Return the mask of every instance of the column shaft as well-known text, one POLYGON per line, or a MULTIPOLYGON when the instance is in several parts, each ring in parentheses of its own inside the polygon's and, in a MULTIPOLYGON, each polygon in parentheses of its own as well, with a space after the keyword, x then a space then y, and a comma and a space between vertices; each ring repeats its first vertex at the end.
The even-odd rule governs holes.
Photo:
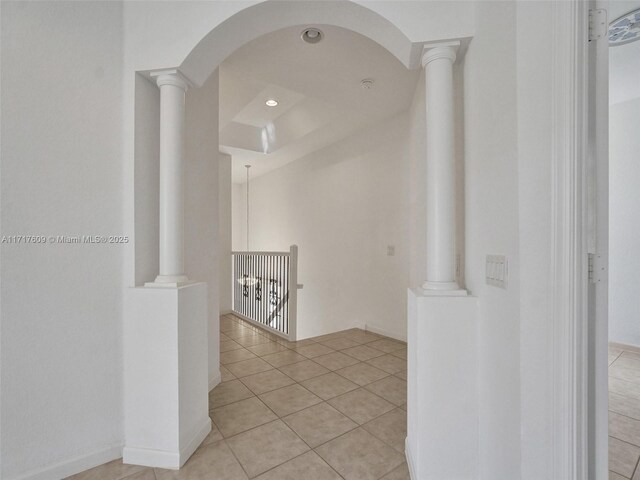
POLYGON ((188 84, 178 73, 158 74, 157 81, 160 91, 160 193, 159 206, 160 210, 159 227, 159 274, 155 281, 156 284, 168 283, 173 284, 182 283, 188 280, 184 272, 184 148, 185 96, 188 84))
POLYGON ((454 104, 453 91, 453 63, 455 59, 455 48, 450 46, 434 47, 426 52, 422 61, 425 71, 426 104, 427 218, 427 279, 423 286, 424 290, 447 291, 455 291, 459 290, 455 277, 455 227, 456 223, 455 188, 454 104))

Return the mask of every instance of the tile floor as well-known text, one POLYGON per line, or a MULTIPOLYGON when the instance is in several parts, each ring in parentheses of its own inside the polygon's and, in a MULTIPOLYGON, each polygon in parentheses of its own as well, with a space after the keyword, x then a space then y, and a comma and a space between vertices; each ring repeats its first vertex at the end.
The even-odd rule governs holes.
POLYGON ((213 431, 180 471, 154 469, 125 465, 117 460, 71 477, 76 480, 244 480, 249 478, 263 480, 410 480, 403 449, 406 432, 406 344, 358 329, 348 330, 297 342, 289 342, 229 315, 220 318, 222 383, 210 393, 210 415, 213 421, 213 431))
POLYGON ((609 348, 609 465, 610 471, 609 480, 620 480, 627 479, 640 480, 640 469, 638 465, 640 458, 640 349, 634 349, 610 343, 609 348))

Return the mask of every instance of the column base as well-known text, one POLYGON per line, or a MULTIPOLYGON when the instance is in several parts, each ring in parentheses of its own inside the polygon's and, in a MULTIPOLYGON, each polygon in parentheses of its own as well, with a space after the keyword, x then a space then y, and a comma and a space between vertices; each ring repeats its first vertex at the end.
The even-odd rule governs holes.
POLYGON ((422 291, 425 296, 465 296, 468 294, 466 289, 462 289, 458 286, 457 282, 447 282, 425 281, 422 286, 422 291))
POLYGON ((462 479, 466 480, 477 479, 478 449, 478 405, 477 298, 472 296, 457 297, 435 296, 424 296, 419 289, 408 291, 408 383, 407 402, 408 428, 406 446, 406 453, 412 479, 462 479))
POLYGON ((158 275, 154 281, 155 282, 146 282, 144 287, 157 288, 175 288, 186 285, 192 283, 186 275, 158 275))

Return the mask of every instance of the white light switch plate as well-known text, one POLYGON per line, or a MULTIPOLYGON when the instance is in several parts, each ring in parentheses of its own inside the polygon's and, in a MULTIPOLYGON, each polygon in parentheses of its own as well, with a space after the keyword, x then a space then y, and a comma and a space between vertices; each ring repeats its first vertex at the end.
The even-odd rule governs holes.
POLYGON ((505 289, 507 288, 508 280, 508 260, 506 256, 502 255, 487 255, 486 260, 486 284, 505 289))

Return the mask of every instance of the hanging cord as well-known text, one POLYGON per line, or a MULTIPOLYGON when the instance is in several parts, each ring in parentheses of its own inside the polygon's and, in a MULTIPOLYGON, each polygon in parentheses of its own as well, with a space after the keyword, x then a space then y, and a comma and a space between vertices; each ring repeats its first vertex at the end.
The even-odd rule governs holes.
POLYGON ((249 244, 249 168, 251 168, 251 165, 245 165, 246 171, 246 247, 247 251, 250 251, 249 244))

